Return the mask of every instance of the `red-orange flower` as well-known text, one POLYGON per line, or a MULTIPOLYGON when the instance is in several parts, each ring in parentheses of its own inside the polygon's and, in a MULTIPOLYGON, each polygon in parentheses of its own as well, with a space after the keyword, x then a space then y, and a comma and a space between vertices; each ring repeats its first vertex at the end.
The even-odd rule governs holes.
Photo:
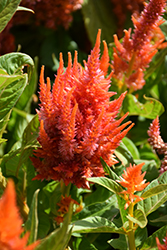
POLYGON ((70 204, 72 203, 78 205, 75 210, 75 214, 76 213, 80 212, 83 208, 82 204, 80 204, 75 200, 71 198, 71 194, 70 196, 65 195, 64 197, 62 194, 60 202, 56 204, 60 207, 58 210, 58 214, 59 214, 55 219, 57 223, 58 224, 62 223, 64 219, 64 215, 68 213, 70 204))
POLYGON ((163 240, 165 244, 162 245, 157 237, 156 236, 156 241, 158 249, 159 250, 167 250, 167 235, 163 240))
POLYGON ((145 183, 146 180, 142 178, 144 178, 145 172, 143 173, 141 172, 142 166, 146 163, 141 163, 137 165, 134 164, 133 167, 130 163, 130 165, 126 170, 126 172, 124 169, 124 174, 122 174, 122 178, 120 175, 120 178, 121 180, 116 181, 118 182, 124 187, 128 190, 121 191, 122 194, 123 192, 124 198, 126 201, 125 209, 126 208, 128 207, 130 203, 136 203, 141 200, 143 199, 137 195, 133 194, 137 191, 141 191, 150 183, 145 183))
POLYGON ((134 32, 131 37, 131 29, 125 31, 125 35, 122 43, 119 42, 117 37, 118 36, 114 35, 114 41, 117 48, 114 48, 113 61, 113 66, 114 72, 113 76, 119 83, 120 87, 125 86, 130 89, 131 92, 140 89, 144 86, 145 82, 144 77, 144 71, 148 66, 153 57, 156 53, 158 48, 163 42, 165 38, 162 34, 161 39, 156 39, 157 35, 160 31, 159 25, 163 22, 160 17, 163 13, 166 2, 165 0, 151 0, 145 7, 139 18, 132 16, 132 20, 135 28, 134 32))
POLYGON ((95 46, 90 55, 84 69, 77 63, 77 52, 75 55, 73 67, 71 60, 71 55, 69 52, 68 67, 64 73, 62 54, 60 54, 60 64, 51 93, 50 80, 48 77, 46 85, 44 81, 44 68, 42 67, 40 79, 40 101, 41 99, 40 109, 38 112, 40 123, 40 131, 38 140, 41 146, 34 152, 33 163, 38 173, 35 179, 59 180, 63 180, 66 185, 71 182, 80 187, 90 187, 86 178, 94 176, 103 176, 104 172, 100 160, 101 156, 109 166, 116 163, 113 154, 122 139, 127 133, 133 125, 132 123, 127 129, 123 129, 132 122, 130 121, 120 125, 128 114, 126 114, 117 121, 116 118, 126 93, 123 93, 117 100, 111 101, 108 99, 116 93, 108 92, 110 85, 110 77, 104 78, 109 64, 106 54, 107 47, 105 44, 105 50, 104 55, 101 60, 99 59, 100 45, 100 32, 99 30, 95 46))
POLYGON ((7 186, 3 195, 0 200, 0 215, 1 213, 0 220, 0 250, 33 250, 39 243, 40 242, 36 242, 26 247, 26 246, 28 239, 29 233, 26 233, 23 238, 20 238, 20 236, 23 232, 22 225, 23 222, 19 214, 19 211, 16 204, 16 196, 13 181, 9 179, 7 186))

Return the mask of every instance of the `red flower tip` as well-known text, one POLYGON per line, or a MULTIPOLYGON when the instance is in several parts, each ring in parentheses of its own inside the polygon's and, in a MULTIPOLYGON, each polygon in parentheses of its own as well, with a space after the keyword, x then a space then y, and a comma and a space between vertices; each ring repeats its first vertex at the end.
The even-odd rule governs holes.
POLYGON ((102 58, 100 60, 100 36, 101 32, 99 29, 95 46, 89 56, 84 68, 81 67, 77 60, 77 51, 75 53, 73 66, 70 53, 68 53, 68 66, 64 72, 62 53, 60 55, 60 64, 51 92, 50 87, 50 82, 48 78, 46 85, 44 82, 43 66, 40 78, 40 101, 41 99, 40 109, 38 112, 40 123, 40 130, 38 140, 41 146, 34 151, 34 155, 31 159, 38 173, 35 179, 59 180, 63 180, 66 185, 71 182, 78 187, 89 188, 89 184, 86 179, 89 177, 102 176, 105 174, 100 161, 101 156, 106 162, 110 166, 116 162, 113 155, 116 148, 122 139, 133 125, 128 122, 122 125, 120 125, 127 115, 127 114, 118 120, 117 117, 126 93, 124 93, 116 100, 110 102, 110 97, 114 95, 114 92, 109 92, 110 82, 109 77, 105 78, 108 65, 107 47, 106 42, 102 58), (102 69, 102 62, 104 66, 102 69))
POLYGON ((163 239, 164 243, 165 244, 161 244, 158 238, 159 237, 156 237, 156 241, 158 249, 159 250, 167 250, 167 236, 163 239))
POLYGON ((23 232, 22 225, 23 222, 20 216, 19 211, 16 204, 16 195, 13 181, 9 180, 6 188, 0 200, 0 215, 1 213, 0 220, 0 249, 11 250, 33 250, 39 243, 40 242, 36 242, 26 247, 28 239, 29 233, 26 233, 21 239, 20 236, 23 232))

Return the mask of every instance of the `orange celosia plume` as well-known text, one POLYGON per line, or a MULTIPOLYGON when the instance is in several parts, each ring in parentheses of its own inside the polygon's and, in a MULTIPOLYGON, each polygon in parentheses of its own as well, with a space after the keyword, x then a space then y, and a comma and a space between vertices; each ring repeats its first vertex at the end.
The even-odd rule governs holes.
POLYGON ((100 30, 99 30, 95 46, 85 65, 84 69, 77 63, 77 51, 75 54, 73 66, 70 54, 68 54, 68 66, 64 73, 62 53, 60 56, 60 64, 55 81, 51 92, 50 79, 47 77, 47 83, 44 82, 44 66, 41 70, 40 81, 40 101, 41 99, 40 109, 38 112, 40 123, 40 130, 38 140, 41 146, 34 151, 34 155, 31 159, 38 173, 35 179, 59 180, 63 180, 66 185, 71 182, 78 187, 90 187, 85 178, 96 176, 103 176, 104 172, 100 160, 101 156, 110 166, 116 162, 112 155, 122 139, 134 124, 125 129, 131 122, 120 125, 128 114, 117 120, 116 119, 126 93, 123 93, 117 100, 111 101, 108 99, 116 93, 108 92, 110 85, 110 76, 105 78, 109 64, 109 59, 107 55, 108 51, 106 44, 104 43, 105 48, 103 56, 99 60, 100 46, 100 30))
POLYGON ((153 57, 157 52, 157 48, 162 47, 162 44, 165 39, 165 37, 162 33, 159 27, 163 22, 160 18, 164 11, 164 8, 166 4, 166 0, 151 0, 145 7, 139 18, 132 16, 132 20, 135 28, 133 33, 131 36, 131 29, 124 31, 125 35, 122 43, 119 42, 117 37, 118 36, 114 35, 114 40, 116 47, 113 54, 113 66, 114 72, 113 76, 119 83, 120 87, 125 86, 130 89, 131 92, 140 89, 144 86, 145 82, 144 77, 144 71, 148 66, 153 57))
POLYGON ((33 250, 39 243, 40 242, 36 242, 26 247, 26 246, 28 239, 29 233, 25 233, 24 237, 20 238, 20 236, 23 232, 22 225, 23 222, 19 214, 19 211, 16 204, 16 196, 13 181, 9 179, 7 186, 7 187, 3 195, 0 200, 0 215, 1 213, 0 220, 0 250, 33 250))
POLYGON ((126 169, 126 172, 124 169, 124 173, 121 178, 121 175, 120 178, 121 180, 116 181, 119 182, 124 188, 128 189, 121 192, 124 196, 124 198, 126 201, 125 209, 126 208, 128 207, 130 203, 136 203, 141 200, 143 199, 137 195, 133 194, 137 191, 141 191, 150 183, 145 183, 146 180, 143 179, 145 174, 145 172, 143 173, 141 172, 142 166, 145 164, 143 163, 139 163, 141 164, 131 166, 133 165, 129 164, 131 165, 126 169))

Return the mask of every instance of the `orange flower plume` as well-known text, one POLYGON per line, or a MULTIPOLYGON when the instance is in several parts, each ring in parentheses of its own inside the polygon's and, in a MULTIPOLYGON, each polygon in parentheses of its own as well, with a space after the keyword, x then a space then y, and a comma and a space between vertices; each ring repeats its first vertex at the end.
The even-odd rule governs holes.
POLYGON ((163 240, 165 244, 162 245, 157 237, 156 236, 156 241, 158 249, 159 250, 167 250, 167 235, 163 240))
POLYGON ((158 26, 164 22, 160 18, 164 11, 164 8, 166 4, 166 0, 151 0, 145 7, 139 18, 132 16, 132 20, 135 28, 134 32, 131 37, 131 29, 124 31, 125 35, 121 44, 118 40, 117 35, 114 35, 114 39, 116 48, 114 48, 113 61, 113 66, 114 72, 113 76, 119 83, 121 89, 123 85, 130 89, 131 92, 140 89, 144 86, 145 82, 144 77, 144 72, 150 62, 152 58, 156 53, 158 47, 162 44, 165 39, 165 37, 158 26), (157 35, 161 37, 161 39, 157 39, 157 35))
POLYGON ((46 85, 44 81, 44 66, 41 70, 40 81, 40 101, 41 99, 40 109, 38 112, 40 123, 40 130, 38 140, 41 146, 34 151, 34 155, 31 159, 38 173, 35 179, 62 180, 67 185, 71 182, 78 187, 89 188, 89 184, 85 178, 91 177, 104 176, 104 172, 100 160, 101 156, 110 166, 116 163, 113 154, 122 139, 127 133, 133 125, 130 121, 120 125, 128 114, 117 120, 116 119, 126 93, 123 93, 117 100, 111 101, 108 99, 116 93, 108 92, 110 85, 110 79, 111 75, 106 78, 105 77, 109 63, 107 55, 108 51, 106 44, 104 46, 104 53, 101 59, 99 59, 100 47, 100 35, 101 31, 99 30, 95 46, 90 55, 84 69, 77 63, 77 51, 75 54, 73 66, 71 59, 71 53, 68 54, 68 67, 64 73, 62 54, 60 54, 60 64, 51 93, 50 80, 48 77, 46 85), (125 129, 130 123, 131 125, 125 129))
POLYGON ((16 197, 13 180, 9 180, 5 191, 3 195, 0 200, 0 215, 1 213, 0 220, 0 250, 33 250, 39 243, 40 242, 36 242, 26 247, 26 246, 28 239, 29 233, 25 233, 24 237, 20 238, 20 236, 23 232, 22 225, 23 222, 19 214, 18 207, 17 209, 16 202, 16 197))
POLYGON ((145 183, 146 180, 143 179, 145 174, 145 172, 143 173, 141 172, 142 166, 145 164, 143 163, 139 163, 141 164, 131 166, 133 165, 129 164, 131 165, 126 169, 126 172, 124 169, 124 173, 121 178, 121 175, 120 178, 121 180, 116 181, 119 182, 124 188, 128 189, 121 192, 124 196, 124 198, 126 201, 125 208, 126 208, 131 204, 129 203, 134 203, 134 204, 143 199, 137 195, 135 195, 133 194, 137 191, 141 191, 150 183, 145 183))

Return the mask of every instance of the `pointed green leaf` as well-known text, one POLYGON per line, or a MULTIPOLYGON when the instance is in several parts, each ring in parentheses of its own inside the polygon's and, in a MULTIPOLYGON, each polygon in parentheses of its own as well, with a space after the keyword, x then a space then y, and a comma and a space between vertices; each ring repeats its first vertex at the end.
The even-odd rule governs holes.
POLYGON ((115 154, 122 163, 123 166, 125 166, 130 163, 133 164, 135 163, 133 157, 131 153, 123 142, 121 142, 119 146, 117 148, 114 153, 115 153, 115 154))
POLYGON ((102 158, 100 158, 104 171, 106 172, 111 179, 115 180, 119 180, 119 176, 116 176, 118 175, 114 172, 112 170, 102 158))
POLYGON ((114 180, 106 178, 107 177, 90 177, 92 178, 88 178, 87 180, 94 183, 98 184, 106 188, 110 191, 114 193, 118 193, 117 194, 123 191, 122 187, 116 182, 114 180))
POLYGON ((59 228, 54 231, 41 242, 41 244, 36 247, 36 250, 47 250, 45 249, 52 250, 61 250, 65 249, 70 239, 72 230, 72 227, 69 227, 70 222, 71 220, 72 210, 72 206, 71 206, 68 213, 67 214, 64 220, 62 227, 59 228))
MULTIPOLYGON (((164 187, 166 190, 166 186, 162 186, 160 185, 166 185, 167 183, 167 172, 164 172, 159 178, 154 180, 147 186, 143 192, 143 194, 144 196, 151 195, 149 191, 149 190, 153 188, 155 188, 151 191, 156 192, 156 187, 157 189, 159 185, 160 187, 161 186, 159 189, 157 194, 150 197, 139 202, 137 206, 139 207, 137 208, 143 210, 146 215, 147 216, 158 208, 164 203, 167 201, 167 191, 166 191, 161 192, 164 187), (145 192, 147 192, 148 190, 148 193, 145 192)), ((141 195, 142 197, 142 194, 141 195)))
POLYGON ((37 201, 39 190, 38 188, 34 194, 32 201, 32 202, 29 213, 28 218, 25 224, 25 230, 30 232, 30 235, 28 239, 28 244, 30 244, 36 241, 37 240, 38 228, 38 224, 37 207, 38 201, 37 201))
POLYGON ((103 233, 101 232, 110 233, 115 233, 126 234, 123 228, 117 228, 115 224, 114 223, 110 221, 105 218, 97 216, 93 216, 95 217, 89 217, 82 220, 81 220, 74 222, 73 232, 76 233, 103 233))
POLYGON ((156 115, 160 116, 164 111, 164 108, 162 104, 157 100, 153 98, 147 97, 145 96, 146 101, 144 104, 139 102, 137 98, 133 95, 131 94, 127 94, 125 97, 123 105, 123 111, 126 112, 124 113, 129 112, 129 115, 140 115, 147 118, 152 119, 154 119, 158 116, 156 115))
POLYGON ((156 186, 152 188, 151 188, 143 193, 141 196, 141 198, 146 199, 155 195, 159 194, 163 192, 166 192, 167 195, 167 184, 160 184, 156 186))
POLYGON ((19 4, 20 4, 21 0, 14 0, 4 1, 5 0, 1 1, 3 3, 0 3, 0 32, 2 32, 2 31, 10 20, 16 11, 19 4))
POLYGON ((128 213, 127 218, 134 223, 137 223, 135 224, 139 225, 140 228, 142 228, 146 227, 147 223, 147 219, 143 211, 139 209, 136 209, 134 212, 134 217, 131 217, 128 213))
POLYGON ((127 148, 130 152, 134 160, 135 159, 140 159, 139 153, 137 148, 135 144, 130 139, 126 137, 125 136, 122 140, 122 141, 127 148))

